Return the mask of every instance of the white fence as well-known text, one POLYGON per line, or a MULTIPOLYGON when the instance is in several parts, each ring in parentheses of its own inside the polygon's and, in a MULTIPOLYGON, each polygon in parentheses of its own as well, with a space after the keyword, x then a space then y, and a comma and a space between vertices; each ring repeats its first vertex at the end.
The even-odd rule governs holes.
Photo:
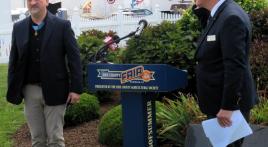
POLYGON ((11 29, 7 29, 5 30, 0 30, 0 63, 7 63, 8 61, 11 45, 11 29))
MULTIPOLYGON (((138 26, 138 22, 142 19, 144 19, 148 21, 149 25, 155 25, 159 24, 163 21, 165 20, 167 21, 174 22, 180 19, 180 15, 176 14, 163 14, 156 8, 153 14, 148 16, 139 17, 123 15, 123 13, 122 12, 114 16, 108 18, 102 19, 87 19, 80 17, 79 11, 75 9, 73 15, 69 18, 72 24, 72 27, 74 31, 76 36, 80 35, 82 31, 84 31, 92 29, 101 30, 99 31, 107 32, 111 30, 115 32, 117 32, 118 36, 120 37, 124 36, 133 31, 135 31, 138 26)), ((12 25, 9 26, 9 27, 4 30, 0 30, 0 63, 7 63, 8 61, 9 54, 11 45, 11 39, 12 25)), ((126 43, 124 41, 119 44, 122 46, 126 43)), ((21 15, 20 19, 26 18, 22 16, 21 15)))
POLYGON ((118 35, 121 36, 125 35, 136 29, 140 20, 143 19, 147 20, 149 23, 149 25, 155 25, 159 24, 164 20, 173 22, 177 21, 180 17, 180 15, 178 14, 164 14, 160 12, 158 8, 156 8, 154 13, 152 15, 144 16, 142 17, 125 15, 121 12, 119 12, 119 14, 103 19, 94 19, 96 20, 89 19, 85 19, 80 17, 78 12, 76 9, 70 19, 72 23, 72 25, 76 35, 78 35, 83 31, 85 31, 91 29, 95 29, 100 30, 104 32, 108 32, 110 30, 117 32, 118 35))

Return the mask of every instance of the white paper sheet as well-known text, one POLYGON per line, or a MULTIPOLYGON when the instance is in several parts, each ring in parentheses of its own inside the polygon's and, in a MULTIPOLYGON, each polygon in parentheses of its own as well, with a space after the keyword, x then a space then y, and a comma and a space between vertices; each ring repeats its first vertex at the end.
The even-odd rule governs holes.
POLYGON ((225 147, 229 144, 239 139, 249 135, 252 134, 252 131, 250 127, 244 118, 240 110, 237 110, 233 112, 231 119, 232 121, 232 125, 229 127, 224 128, 220 126, 217 120, 217 118, 206 120, 202 122, 202 126, 204 130, 206 137, 208 137, 213 147, 225 147))

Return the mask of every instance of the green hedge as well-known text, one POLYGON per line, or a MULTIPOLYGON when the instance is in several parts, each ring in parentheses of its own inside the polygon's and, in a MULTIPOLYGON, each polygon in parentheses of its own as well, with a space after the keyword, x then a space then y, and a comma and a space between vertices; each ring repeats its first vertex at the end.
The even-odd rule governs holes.
POLYGON ((188 78, 189 82, 188 87, 188 92, 195 92, 195 72, 194 67, 195 65, 194 56, 196 48, 196 43, 197 39, 200 34, 201 27, 196 18, 190 9, 184 13, 182 18, 178 21, 176 23, 166 22, 165 21, 159 25, 155 26, 151 26, 147 27, 139 38, 132 38, 127 41, 127 48, 123 54, 123 63, 144 64, 168 64, 177 67, 181 69, 187 69, 189 77, 188 78))
POLYGON ((233 0, 236 1, 240 6, 241 4, 241 6, 246 12, 250 13, 251 11, 260 10, 266 7, 268 3, 268 1, 266 0, 233 0))
MULTIPOLYGON (((85 92, 89 91, 86 89, 88 88, 87 83, 87 66, 92 60, 97 51, 104 45, 103 39, 104 40, 106 36, 113 36, 117 33, 111 31, 107 33, 101 31, 95 30, 90 30, 84 32, 79 36, 77 40, 80 50, 80 54, 82 63, 83 73, 83 84, 84 90, 85 92)), ((111 52, 110 51, 107 57, 107 60, 111 62, 118 63, 120 58, 118 56, 119 52, 121 52, 119 48, 118 50, 111 52)))
POLYGON ((264 90, 265 88, 268 89, 268 18, 268 8, 265 8, 267 9, 256 11, 252 11, 251 13, 251 17, 253 24, 253 40, 250 57, 250 62, 253 75, 254 78, 256 82, 258 90, 264 90))
POLYGON ((95 119, 99 117, 99 112, 100 108, 99 103, 97 97, 93 96, 86 93, 83 93, 80 98, 80 102, 76 104, 71 105, 67 108, 65 116, 65 126, 71 126, 75 125, 95 119))
MULTIPOLYGON (((92 94, 98 97, 100 103, 108 101, 112 100, 111 99, 112 92, 106 91, 90 92, 88 89, 88 83, 87 76, 88 78, 87 71, 87 65, 92 61, 93 57, 99 49, 99 48, 103 46, 104 44, 103 40, 104 40, 106 36, 112 36, 116 35, 116 33, 111 31, 106 33, 101 31, 95 30, 84 31, 78 38, 77 41, 80 48, 80 53, 82 62, 83 74, 83 82, 84 92, 87 92, 92 94)), ((117 63, 121 63, 121 54, 123 50, 119 48, 119 49, 115 51, 109 52, 106 59, 110 62, 117 63)))
POLYGON ((100 143, 111 146, 122 146, 122 141, 123 143, 122 136, 122 109, 121 105, 120 105, 113 108, 105 114, 102 118, 98 127, 99 141, 100 143))
POLYGON ((253 39, 263 39, 263 37, 267 37, 268 35, 268 7, 262 10, 254 11, 253 10, 250 14, 250 15, 253 26, 253 39))

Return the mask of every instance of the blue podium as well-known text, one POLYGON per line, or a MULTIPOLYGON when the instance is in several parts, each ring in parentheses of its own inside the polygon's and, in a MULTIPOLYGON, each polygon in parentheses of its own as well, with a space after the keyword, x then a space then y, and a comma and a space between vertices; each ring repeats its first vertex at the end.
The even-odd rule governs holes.
POLYGON ((106 90, 112 91, 115 90, 121 90, 121 97, 123 120, 123 143, 124 147, 156 147, 156 140, 157 142, 156 133, 156 125, 155 106, 154 93, 159 92, 166 92, 174 90, 180 88, 184 88, 187 84, 187 72, 182 70, 177 69, 171 66, 163 64, 148 64, 143 65, 129 64, 88 64, 88 76, 89 88, 91 91, 106 90))

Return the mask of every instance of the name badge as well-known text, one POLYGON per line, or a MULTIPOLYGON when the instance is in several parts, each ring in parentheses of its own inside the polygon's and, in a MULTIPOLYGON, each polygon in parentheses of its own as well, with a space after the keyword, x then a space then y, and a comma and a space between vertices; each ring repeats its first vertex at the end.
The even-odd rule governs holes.
POLYGON ((215 41, 216 41, 216 35, 209 35, 208 34, 207 39, 208 42, 215 41))

